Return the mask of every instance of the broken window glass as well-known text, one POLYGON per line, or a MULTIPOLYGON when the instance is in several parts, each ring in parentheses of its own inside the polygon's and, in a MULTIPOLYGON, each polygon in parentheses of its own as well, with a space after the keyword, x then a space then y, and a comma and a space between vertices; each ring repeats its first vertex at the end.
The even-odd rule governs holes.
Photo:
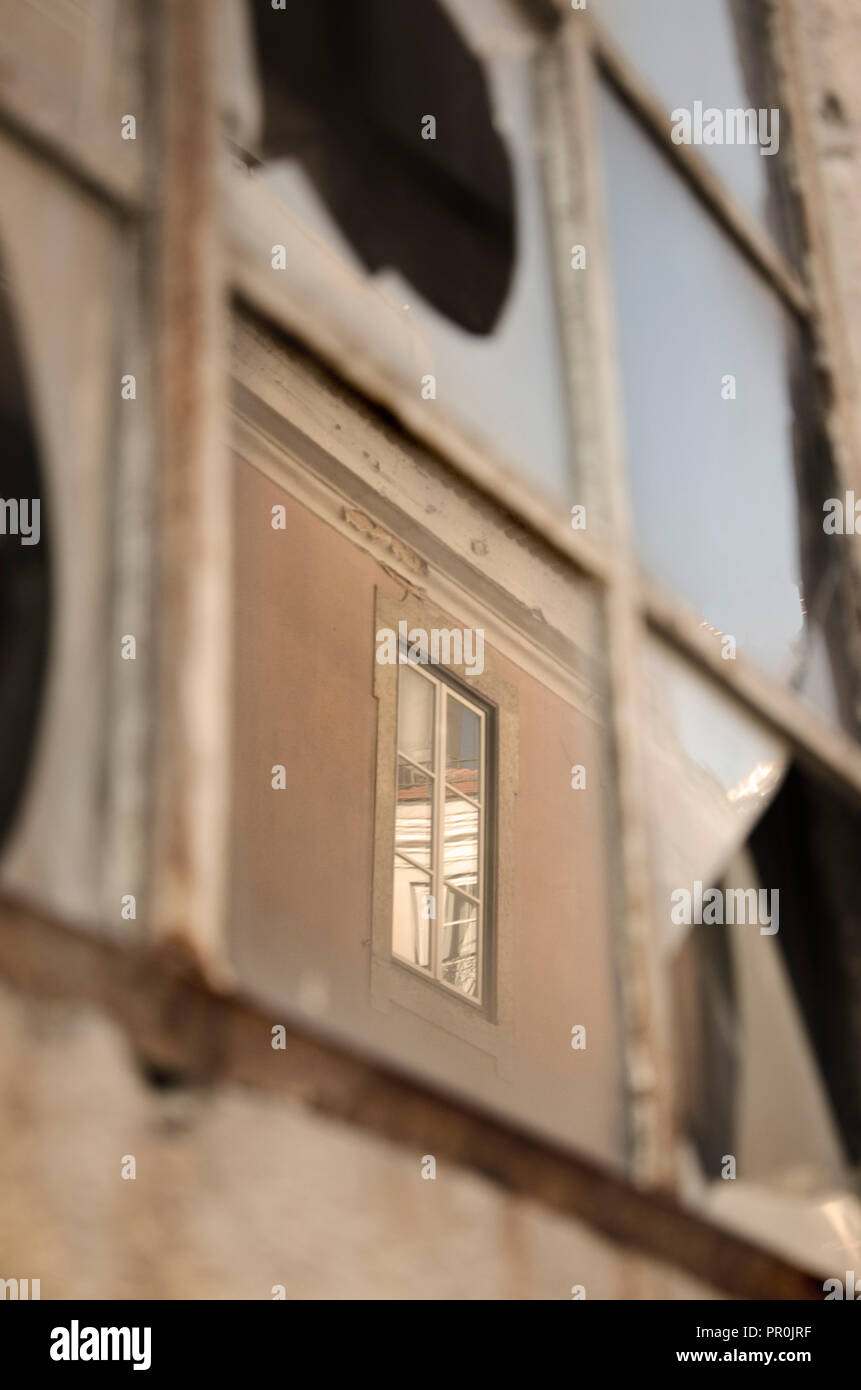
POLYGON ((746 841, 700 893, 700 902, 713 898, 726 907, 731 900, 768 901, 767 924, 749 916, 696 912, 673 951, 675 989, 680 1120, 687 1142, 687 1197, 757 1239, 826 1274, 853 1256, 861 1229, 861 1206, 853 1189, 852 1170, 861 1156, 861 1018, 858 982, 861 886, 854 848, 861 833, 858 808, 798 765, 793 765, 746 841))
POLYGON ((645 724, 642 730, 649 809, 650 850, 657 896, 657 918, 665 924, 668 944, 673 946, 683 934, 667 908, 673 892, 700 882, 708 885, 738 851, 781 784, 789 760, 787 744, 733 698, 663 642, 651 637, 644 647, 645 724))
POLYGON ((782 955, 822 1072, 848 1154, 854 1164, 861 1161, 861 883, 858 845, 861 841, 861 815, 854 804, 802 768, 794 764, 776 798, 750 836, 749 847, 763 881, 780 890, 781 914, 778 938, 782 955))
MULTIPOLYGON (((538 154, 541 141, 533 67, 540 37, 514 9, 498 0, 416 0, 407 7, 376 0, 319 0, 278 10, 265 3, 249 3, 246 15, 247 61, 232 60, 227 114, 234 136, 272 197, 271 243, 285 242, 283 209, 289 209, 328 251, 329 269, 313 292, 347 299, 344 266, 373 280, 395 316, 407 316, 415 332, 408 349, 394 352, 390 367, 425 401, 547 497, 570 505, 572 478, 563 375, 538 154)), ((239 207, 236 222, 242 236, 252 236, 252 223, 239 207)), ((236 185, 235 198, 250 198, 248 182, 236 185)), ((234 15, 233 36, 244 32, 234 15)))

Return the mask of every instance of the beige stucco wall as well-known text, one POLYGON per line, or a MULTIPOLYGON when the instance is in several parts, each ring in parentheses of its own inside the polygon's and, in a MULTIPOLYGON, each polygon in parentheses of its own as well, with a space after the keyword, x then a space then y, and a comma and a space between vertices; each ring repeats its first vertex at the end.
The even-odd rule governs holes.
POLYGON ((383 1012, 371 1003, 370 964, 377 718, 374 682, 375 588, 396 598, 404 589, 374 558, 329 527, 241 459, 236 470, 237 632, 231 952, 242 985, 274 1009, 310 1014, 318 1026, 375 1050, 412 1070, 575 1144, 581 1151, 618 1167, 624 1162, 620 1034, 609 900, 607 776, 602 732, 596 724, 489 646, 484 660, 517 694, 519 781, 515 810, 514 861, 501 867, 513 882, 513 1035, 484 1048, 396 1005, 383 1012), (587 791, 571 790, 570 769, 575 762, 588 767, 587 791), (287 790, 271 789, 271 767, 286 767, 287 790), (571 1049, 571 1028, 586 1025, 586 1050, 571 1049), (286 530, 271 528, 272 506, 286 507, 286 530))
POLYGON ((0 1173, 0 1278, 41 1279, 41 1298, 272 1299, 274 1285, 283 1285, 286 1298, 477 1299, 570 1299, 572 1285, 584 1285, 587 1298, 696 1298, 716 1296, 694 1281, 609 1244, 582 1225, 506 1195, 483 1179, 439 1165, 435 1181, 422 1180, 420 1157, 256 1092, 232 1087, 190 1093, 154 1091, 140 1076, 121 1033, 91 1011, 31 1001, 0 986, 0 1107, 4 1128, 0 1173), (136 1157, 136 1179, 121 1178, 123 1158, 136 1157))

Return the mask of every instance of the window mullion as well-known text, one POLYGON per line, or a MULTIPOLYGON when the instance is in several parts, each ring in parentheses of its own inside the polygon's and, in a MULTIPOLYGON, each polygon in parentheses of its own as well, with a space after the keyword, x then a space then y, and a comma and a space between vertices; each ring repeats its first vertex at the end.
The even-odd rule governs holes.
POLYGON ((444 755, 445 715, 444 701, 447 693, 442 683, 436 681, 434 751, 434 806, 432 844, 432 888, 434 899, 434 912, 431 935, 432 949, 432 972, 435 979, 441 979, 441 943, 440 920, 444 904, 444 847, 445 759, 444 755))

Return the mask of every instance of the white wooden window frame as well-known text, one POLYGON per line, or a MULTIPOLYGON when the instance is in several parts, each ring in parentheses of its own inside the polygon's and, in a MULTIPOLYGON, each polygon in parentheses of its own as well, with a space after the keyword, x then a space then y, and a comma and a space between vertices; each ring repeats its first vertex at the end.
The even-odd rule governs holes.
MULTIPOLYGON (((425 868, 394 843, 394 861, 403 860, 429 878, 435 910, 429 921, 430 950, 427 970, 399 954, 395 949, 394 920, 392 930, 392 956, 398 963, 435 982, 472 1006, 482 1009, 485 995, 486 935, 489 928, 486 887, 488 846, 487 835, 489 784, 487 774, 488 713, 464 693, 454 690, 450 684, 418 663, 407 661, 406 665, 433 688, 434 711, 432 768, 426 769, 405 754, 398 743, 396 773, 398 777, 401 759, 430 779, 432 790, 430 868, 425 868), (450 700, 457 701, 476 715, 479 721, 478 799, 474 801, 463 793, 457 793, 478 811, 477 853, 477 890, 474 895, 452 884, 445 872, 446 788, 456 792, 446 780, 446 741, 448 705, 450 700), (470 995, 443 979, 443 936, 446 925, 446 891, 450 888, 476 905, 476 994, 470 995)), ((401 665, 398 671, 398 712, 401 707, 401 665)))

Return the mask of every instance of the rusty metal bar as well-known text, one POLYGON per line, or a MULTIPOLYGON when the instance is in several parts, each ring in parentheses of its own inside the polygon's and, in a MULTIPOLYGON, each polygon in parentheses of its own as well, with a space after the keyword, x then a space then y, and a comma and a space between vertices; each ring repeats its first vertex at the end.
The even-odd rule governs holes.
POLYGON ((207 0, 163 0, 161 45, 162 153, 159 196, 160 234, 157 248, 159 289, 160 487, 157 511, 160 549, 160 592, 158 606, 158 727, 151 927, 155 936, 175 938, 217 973, 222 964, 226 830, 229 813, 231 625, 231 477, 224 433, 227 307, 224 271, 224 230, 219 177, 218 28, 207 0))

